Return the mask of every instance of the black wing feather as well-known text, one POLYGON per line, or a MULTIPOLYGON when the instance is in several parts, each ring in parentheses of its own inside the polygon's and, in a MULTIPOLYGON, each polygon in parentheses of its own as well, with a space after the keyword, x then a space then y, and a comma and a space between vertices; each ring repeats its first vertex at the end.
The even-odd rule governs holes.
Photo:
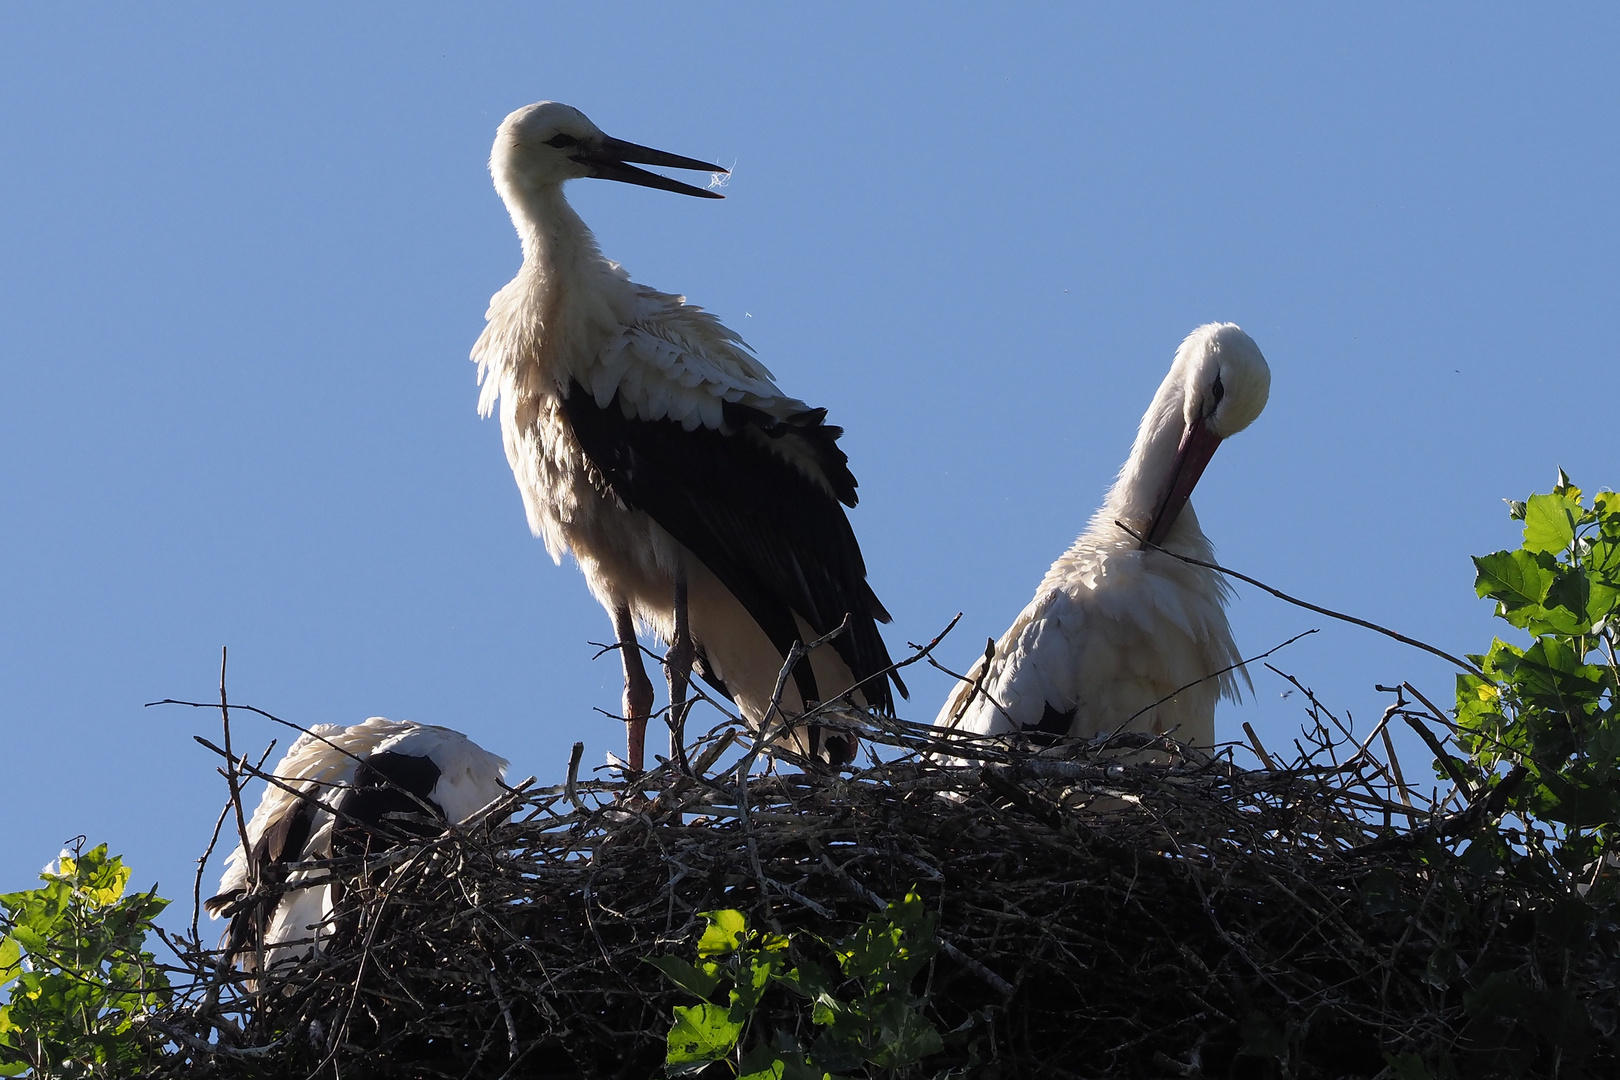
MULTIPOLYGON (((836 440, 843 430, 824 423, 825 409, 808 410, 783 420, 735 402, 724 404, 725 431, 700 426, 690 432, 675 420, 641 420, 626 417, 617 394, 605 409, 575 380, 562 405, 601 488, 630 507, 644 511, 703 562, 736 597, 784 657, 799 638, 795 613, 819 636, 836 628, 848 612, 852 628, 832 642, 873 706, 892 716, 894 704, 889 682, 904 696, 907 690, 896 673, 881 674, 893 664, 875 624, 889 618, 867 583, 865 563, 842 506, 856 504, 856 481, 836 440), (824 475, 836 499, 788 459, 808 461, 824 475)), ((818 698, 806 663, 794 675, 805 699, 818 698)))

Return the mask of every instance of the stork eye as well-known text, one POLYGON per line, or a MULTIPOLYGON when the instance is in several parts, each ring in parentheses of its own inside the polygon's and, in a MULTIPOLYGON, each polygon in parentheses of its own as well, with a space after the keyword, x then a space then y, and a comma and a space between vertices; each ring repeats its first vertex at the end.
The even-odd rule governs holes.
POLYGON ((1224 397, 1224 386, 1220 375, 1218 373, 1212 388, 1213 401, 1218 405, 1224 397))
POLYGON ((546 140, 544 144, 560 149, 578 145, 578 139, 568 134, 559 133, 550 139, 546 140))

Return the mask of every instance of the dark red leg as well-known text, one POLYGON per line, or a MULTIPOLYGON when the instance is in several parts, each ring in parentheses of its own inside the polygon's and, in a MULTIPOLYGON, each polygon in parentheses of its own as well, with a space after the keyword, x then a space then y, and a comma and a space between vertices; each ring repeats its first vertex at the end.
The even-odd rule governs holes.
POLYGON ((613 614, 615 629, 624 669, 625 685, 623 696, 623 706, 627 724, 627 764, 633 772, 641 772, 644 766, 645 731, 652 709, 654 694, 652 685, 645 671, 635 631, 634 620, 628 605, 620 605, 613 614))

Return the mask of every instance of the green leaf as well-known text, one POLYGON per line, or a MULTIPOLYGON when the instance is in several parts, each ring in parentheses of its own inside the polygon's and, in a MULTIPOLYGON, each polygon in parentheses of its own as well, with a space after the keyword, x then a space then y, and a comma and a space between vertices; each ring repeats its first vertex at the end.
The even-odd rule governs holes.
POLYGON ((935 1026, 898 995, 888 1000, 875 1018, 877 1051, 870 1057, 873 1063, 884 1068, 898 1068, 915 1063, 943 1049, 943 1042, 935 1026))
POLYGON ((1533 706, 1557 712, 1584 705, 1595 705, 1605 689, 1604 670, 1595 666, 1586 665, 1567 643, 1554 636, 1541 636, 1519 659, 1513 677, 1516 688, 1524 699, 1533 706))
POLYGON ((1530 553, 1521 550, 1500 552, 1472 558, 1477 572, 1475 588, 1479 596, 1500 601, 1509 610, 1527 606, 1539 606, 1556 576, 1530 553))
POLYGON ((785 1062, 768 1043, 761 1043, 748 1052, 743 1058, 738 1067, 738 1080, 783 1080, 787 1067, 785 1062))
POLYGON ((746 915, 734 908, 700 913, 709 922, 698 944, 698 956, 703 957, 723 955, 736 951, 747 931, 746 915))
POLYGON ((1543 790, 1552 798, 1538 808, 1538 815, 1544 819, 1578 828, 1613 824, 1620 809, 1620 793, 1608 787, 1574 783, 1563 776, 1547 772, 1539 777, 1543 790))
POLYGON ((1565 551, 1574 540, 1576 524, 1584 514, 1577 491, 1574 499, 1564 494, 1533 495, 1527 500, 1525 513, 1524 548, 1529 551, 1556 554, 1565 551))
POLYGON ((48 941, 33 925, 19 924, 13 930, 12 939, 32 956, 37 956, 47 953, 50 947, 48 941))
POLYGON ((881 975, 900 951, 901 930, 897 927, 868 924, 838 943, 834 951, 845 974, 853 979, 881 975))
POLYGON ((853 1009, 829 993, 822 993, 815 997, 811 1015, 812 1023, 818 1026, 833 1026, 849 1020, 853 1009))
POLYGON ((15 937, 9 935, 0 942, 0 987, 14 979, 16 972, 12 970, 20 966, 21 948, 15 937))
POLYGON ((751 954, 741 978, 734 980, 734 987, 731 993, 732 1017, 743 1022, 758 1004, 771 980, 780 970, 780 960, 774 956, 751 954))
POLYGON ((1567 635, 1588 634, 1594 625, 1612 614, 1619 593, 1598 575, 1578 569, 1573 569, 1557 575, 1545 598, 1547 621, 1552 632, 1567 635), (1562 616, 1561 612, 1568 612, 1567 618, 1562 616))
POLYGON ((825 994, 830 994, 833 987, 832 979, 829 973, 819 965, 811 962, 803 962, 782 977, 782 981, 791 989, 805 996, 813 999, 825 994))
POLYGON ((1433 1080, 1433 1075, 1427 1067, 1419 1053, 1408 1053, 1394 1054, 1386 1052, 1384 1058, 1397 1080, 1433 1080))
POLYGON ((695 1006, 678 1006, 674 1008, 674 1021, 667 1038, 666 1071, 671 1075, 682 1075, 696 1071, 711 1062, 725 1059, 735 1047, 744 1025, 731 1021, 727 1008, 706 1003, 695 1006))
POLYGON ((643 959, 648 963, 658 968, 674 985, 701 999, 708 999, 717 988, 721 978, 717 966, 711 963, 699 968, 678 957, 666 956, 643 959))

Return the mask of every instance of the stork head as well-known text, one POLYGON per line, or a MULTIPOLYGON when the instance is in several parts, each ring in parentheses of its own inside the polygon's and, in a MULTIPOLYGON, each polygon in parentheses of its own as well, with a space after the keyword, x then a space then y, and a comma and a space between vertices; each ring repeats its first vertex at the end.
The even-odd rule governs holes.
POLYGON ((1169 474, 1157 496, 1156 509, 1144 535, 1150 543, 1162 544, 1222 440, 1246 428, 1261 413, 1269 397, 1270 369, 1254 340, 1233 323, 1209 323, 1194 330, 1181 344, 1156 404, 1166 408, 1150 411, 1147 421, 1158 420, 1165 433, 1179 427, 1179 440, 1169 474))
POLYGON ((502 197, 511 205, 513 198, 579 178, 602 178, 708 198, 723 198, 719 193, 690 185, 635 167, 632 163, 722 173, 728 171, 718 166, 608 137, 580 111, 565 104, 547 101, 528 105, 509 114, 498 128, 491 155, 490 170, 502 197))

